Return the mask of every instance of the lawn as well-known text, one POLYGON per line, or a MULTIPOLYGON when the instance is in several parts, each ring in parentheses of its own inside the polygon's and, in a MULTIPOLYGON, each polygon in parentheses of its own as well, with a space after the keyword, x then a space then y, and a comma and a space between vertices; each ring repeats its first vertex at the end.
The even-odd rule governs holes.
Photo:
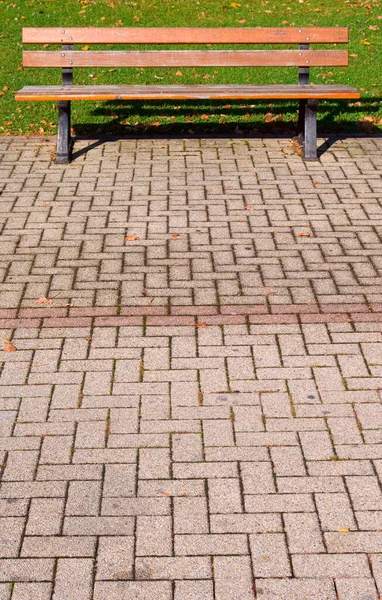
MULTIPOLYGON (((14 102, 14 92, 25 85, 60 84, 60 69, 22 69, 21 64, 21 27, 66 26, 164 27, 169 26, 222 27, 277 26, 348 26, 350 30, 349 68, 311 68, 311 81, 315 83, 340 83, 356 86, 361 92, 361 101, 321 102, 319 113, 319 131, 329 133, 369 133, 382 131, 381 101, 382 77, 382 13, 379 0, 285 0, 279 3, 272 0, 164 0, 60 0, 0 0, 0 17, 3 28, 0 37, 0 135, 33 134, 49 135, 56 133, 57 111, 51 102, 18 103, 14 102)), ((119 134, 216 134, 289 133, 294 130, 297 105, 291 101, 248 104, 241 102, 220 103, 200 102, 134 102, 79 102, 72 105, 73 125, 76 134, 114 133, 119 134)), ((257 68, 118 69, 75 69, 75 83, 185 83, 297 83, 297 69, 257 68)))

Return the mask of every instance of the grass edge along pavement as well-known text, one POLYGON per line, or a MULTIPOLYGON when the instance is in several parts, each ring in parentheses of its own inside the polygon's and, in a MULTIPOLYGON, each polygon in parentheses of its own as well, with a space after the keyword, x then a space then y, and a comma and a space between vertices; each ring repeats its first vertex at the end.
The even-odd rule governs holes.
MULTIPOLYGON (((382 120, 380 99, 382 84, 378 68, 382 61, 380 34, 382 23, 379 0, 328 1, 312 2, 288 0, 277 5, 265 0, 250 3, 215 0, 193 2, 178 0, 176 6, 169 0, 124 3, 120 0, 68 0, 64 4, 54 0, 35 0, 31 2, 0 0, 0 15, 5 25, 0 38, 1 78, 0 95, 0 135, 24 134, 53 135, 57 130, 57 111, 54 103, 15 103, 14 92, 25 85, 60 84, 61 69, 21 69, 21 28, 27 26, 80 26, 149 27, 182 26, 210 27, 297 26, 348 26, 350 43, 345 46, 349 52, 349 67, 327 69, 313 67, 311 81, 318 84, 335 83, 352 85, 361 90, 361 101, 321 102, 318 117, 318 133, 375 133, 382 130, 382 120)), ((72 109, 74 133, 78 135, 111 134, 184 135, 255 134, 294 134, 296 130, 297 102, 181 102, 107 102, 85 102, 73 102, 72 109)), ((247 83, 296 83, 298 69, 260 68, 244 68, 142 69, 76 69, 75 83, 117 84, 124 83, 138 84, 247 83)))

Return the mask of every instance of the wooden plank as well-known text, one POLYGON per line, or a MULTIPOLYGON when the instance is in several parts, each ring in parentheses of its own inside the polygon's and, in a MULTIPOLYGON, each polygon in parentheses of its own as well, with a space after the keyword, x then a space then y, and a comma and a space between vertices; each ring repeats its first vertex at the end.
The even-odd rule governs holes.
POLYGON ((197 44, 216 43, 220 44, 295 43, 348 43, 348 27, 319 27, 261 28, 249 28, 245 27, 237 28, 121 28, 86 28, 65 27, 61 28, 23 28, 23 43, 94 44, 197 44))
POLYGON ((106 86, 28 86, 16 93, 16 100, 23 101, 89 100, 130 100, 209 99, 213 100, 228 99, 331 99, 359 98, 361 94, 353 87, 342 85, 239 85, 234 86, 216 85, 185 85, 163 86, 158 85, 106 86))
POLYGON ((348 66, 348 52, 344 50, 269 50, 248 51, 244 50, 192 51, 188 50, 174 51, 161 50, 163 51, 29 51, 23 52, 23 67, 153 67, 242 66, 348 66))

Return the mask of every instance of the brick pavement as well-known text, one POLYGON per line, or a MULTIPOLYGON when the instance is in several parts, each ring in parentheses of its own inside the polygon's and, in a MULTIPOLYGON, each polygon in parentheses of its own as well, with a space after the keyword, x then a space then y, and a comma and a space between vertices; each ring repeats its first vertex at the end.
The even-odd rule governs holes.
POLYGON ((363 600, 382 598, 382 343, 382 229, 382 145, 380 137, 339 140, 315 163, 304 163, 287 140, 129 140, 105 142, 86 153, 87 142, 77 142, 75 162, 68 166, 52 165, 53 140, 2 137, 0 143, 1 256, 0 325, 2 347, 13 352, 0 351, 0 600, 363 600))

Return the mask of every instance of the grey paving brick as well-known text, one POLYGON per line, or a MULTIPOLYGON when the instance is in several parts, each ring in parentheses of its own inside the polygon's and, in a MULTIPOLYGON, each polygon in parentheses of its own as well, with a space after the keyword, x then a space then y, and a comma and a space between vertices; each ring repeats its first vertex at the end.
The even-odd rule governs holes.
POLYGON ((206 579, 211 577, 211 565, 209 557, 205 556, 188 556, 186 557, 165 557, 137 558, 135 562, 137 579, 162 579, 167 580, 180 579, 206 579))
POLYGON ((213 592, 213 586, 212 581, 206 580, 202 580, 198 581, 196 580, 194 581, 176 581, 175 588, 175 600, 199 600, 201 597, 205 600, 213 600, 214 597, 213 592))
POLYGON ((296 555, 292 556, 292 561, 295 577, 301 577, 369 577, 370 571, 366 555, 349 554, 338 554, 296 555))
POLYGON ((16 582, 13 588, 12 599, 21 600, 29 600, 33 598, 35 600, 50 600, 51 596, 51 589, 52 587, 50 583, 21 583, 16 582))
POLYGON ((318 579, 312 578, 306 579, 302 578, 294 579, 256 579, 256 593, 259 600, 273 600, 277 597, 277 600, 337 600, 336 592, 333 583, 330 579, 318 579))
POLYGON ((287 577, 291 575, 291 568, 288 555, 285 537, 283 533, 265 533, 263 534, 256 534, 250 535, 250 545, 252 557, 253 572, 255 577, 287 577))
POLYGON ((92 584, 93 560, 89 558, 62 558, 57 561, 57 569, 54 588, 53 599, 58 600, 62 598, 69 600, 90 600, 92 597, 92 584))
POLYGON ((214 560, 215 592, 215 596, 217 600, 228 600, 234 597, 238 600, 250 600, 254 598, 253 587, 253 578, 251 570, 250 560, 248 556, 229 557, 221 556, 216 556, 214 560))
POLYGON ((137 529, 136 534, 137 538, 136 553, 137 556, 170 556, 172 552, 172 539, 171 518, 168 516, 137 516, 137 529))
POLYGON ((372 579, 361 578, 357 579, 336 578, 336 586, 339 600, 378 600, 378 594, 374 583, 372 579))
POLYGON ((134 536, 124 536, 120 535, 111 537, 105 536, 100 537, 97 555, 97 565, 96 580, 128 580, 132 578, 133 572, 134 550, 134 536))
POLYGON ((172 594, 170 582, 162 581, 148 581, 128 582, 122 581, 114 582, 96 582, 94 590, 94 600, 108 600, 111 598, 117 598, 121 600, 171 600, 172 594))

